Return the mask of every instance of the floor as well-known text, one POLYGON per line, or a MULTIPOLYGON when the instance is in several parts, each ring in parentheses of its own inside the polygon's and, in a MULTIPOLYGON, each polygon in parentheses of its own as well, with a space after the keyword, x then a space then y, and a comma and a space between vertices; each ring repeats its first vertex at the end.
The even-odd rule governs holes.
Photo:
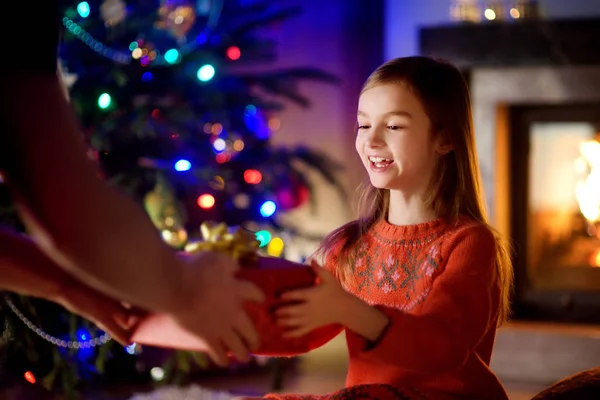
MULTIPOLYGON (((325 346, 299 359, 294 366, 284 374, 283 385, 284 392, 303 394, 321 394, 333 392, 343 387, 347 364, 345 339, 342 335, 332 341, 325 346)), ((239 374, 235 377, 227 376, 209 376, 197 382, 203 388, 229 392, 237 395, 254 396, 260 396, 272 390, 273 381, 272 374, 262 373, 253 373, 239 374)), ((30 385, 25 383, 23 387, 14 388, 6 392, 0 391, 0 398, 10 400, 56 400, 55 398, 42 394, 38 385, 30 385)), ((544 387, 503 382, 509 394, 510 400, 529 400, 544 387)), ((88 400, 129 400, 134 392, 144 392, 148 389, 128 387, 121 390, 91 394, 84 397, 88 400)), ((208 395, 212 400, 214 395, 208 395)), ((159 397, 150 396, 154 399, 159 397)))
MULTIPOLYGON (((331 392, 343 387, 347 364, 346 349, 344 337, 340 336, 322 348, 312 352, 302 358, 298 366, 293 372, 286 374, 283 384, 284 391, 293 393, 304 394, 310 393, 315 394, 331 392)), ((270 381, 264 377, 246 376, 234 380, 225 378, 213 379, 200 383, 204 386, 216 389, 234 391, 239 393, 243 392, 248 394, 259 395, 269 390, 270 381)), ((505 383, 511 400, 529 400, 544 388, 534 385, 530 385, 510 383, 505 383)))

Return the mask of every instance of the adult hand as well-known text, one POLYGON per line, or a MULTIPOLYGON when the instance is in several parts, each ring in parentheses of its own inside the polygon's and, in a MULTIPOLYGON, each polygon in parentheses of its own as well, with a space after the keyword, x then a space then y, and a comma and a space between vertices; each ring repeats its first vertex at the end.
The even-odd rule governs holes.
POLYGON ((182 306, 181 310, 174 310, 173 315, 182 327, 202 338, 209 346, 208 354, 217 365, 224 366, 228 364, 227 352, 231 351, 239 361, 248 361, 250 351, 257 348, 260 343, 260 338, 253 323, 243 308, 244 302, 263 302, 265 297, 261 290, 250 282, 236 279, 235 274, 239 267, 235 260, 224 254, 208 251, 181 258, 186 264, 182 295, 184 299, 189 299, 189 303, 182 306))
POLYGON ((124 345, 130 344, 130 329, 141 315, 139 311, 131 309, 122 303, 104 295, 74 279, 68 279, 60 288, 55 298, 51 299, 64 307, 71 312, 89 320, 106 332, 115 340, 124 345))

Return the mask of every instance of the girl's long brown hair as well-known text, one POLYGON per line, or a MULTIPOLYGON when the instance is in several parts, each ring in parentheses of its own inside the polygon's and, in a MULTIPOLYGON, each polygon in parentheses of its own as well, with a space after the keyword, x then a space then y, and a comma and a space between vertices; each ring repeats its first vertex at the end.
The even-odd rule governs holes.
MULTIPOLYGON (((416 56, 390 60, 373 72, 364 84, 361 93, 381 84, 394 83, 407 85, 420 100, 431 122, 432 132, 437 135, 441 135, 444 142, 453 145, 453 151, 441 158, 436 168, 425 199, 425 206, 439 216, 455 221, 462 214, 487 226, 496 237, 496 262, 501 296, 498 326, 507 320, 510 312, 510 299, 513 277, 513 271, 508 244, 497 231, 489 224, 485 209, 471 113, 471 101, 467 85, 460 71, 449 63, 425 57, 416 56)), ((386 217, 389 205, 389 190, 376 188, 368 183, 358 189, 358 218, 332 232, 323 240, 313 256, 322 261, 332 249, 342 245, 341 250, 337 255, 338 275, 342 281, 349 270, 352 260, 352 249, 363 234, 377 221, 386 217)))

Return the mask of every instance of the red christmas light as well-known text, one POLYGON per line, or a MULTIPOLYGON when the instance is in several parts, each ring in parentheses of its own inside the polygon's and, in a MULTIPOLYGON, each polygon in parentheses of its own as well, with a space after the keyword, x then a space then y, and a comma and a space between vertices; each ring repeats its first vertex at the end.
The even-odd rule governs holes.
POLYGON ((241 56, 241 51, 239 47, 235 46, 231 46, 226 50, 226 54, 229 59, 234 60, 238 60, 241 56))
POLYGON ((24 377, 26 381, 32 384, 35 384, 36 382, 35 376, 34 376, 32 372, 28 371, 26 373, 25 371, 24 377))
POLYGON ((216 161, 220 164, 224 163, 229 160, 227 160, 227 155, 223 153, 220 153, 216 155, 216 161))
POLYGON ((244 180, 249 184, 257 184, 261 182, 262 178, 262 174, 257 170, 253 169, 249 169, 244 172, 244 180))
POLYGON ((215 205, 216 201, 214 197, 210 194, 203 194, 198 197, 197 202, 198 206, 201 208, 205 209, 209 209, 213 207, 215 205))

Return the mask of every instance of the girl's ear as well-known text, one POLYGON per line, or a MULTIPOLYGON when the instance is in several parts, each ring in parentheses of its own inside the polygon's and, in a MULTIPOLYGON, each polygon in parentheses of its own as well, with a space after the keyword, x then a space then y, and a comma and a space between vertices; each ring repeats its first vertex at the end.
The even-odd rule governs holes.
POLYGON ((449 153, 453 150, 453 146, 449 144, 439 144, 436 150, 438 154, 443 155, 445 155, 449 153))
POLYGON ((449 153, 453 150, 453 146, 448 136, 442 131, 437 131, 434 136, 434 140, 433 145, 434 143, 435 152, 440 155, 445 155, 449 153))

